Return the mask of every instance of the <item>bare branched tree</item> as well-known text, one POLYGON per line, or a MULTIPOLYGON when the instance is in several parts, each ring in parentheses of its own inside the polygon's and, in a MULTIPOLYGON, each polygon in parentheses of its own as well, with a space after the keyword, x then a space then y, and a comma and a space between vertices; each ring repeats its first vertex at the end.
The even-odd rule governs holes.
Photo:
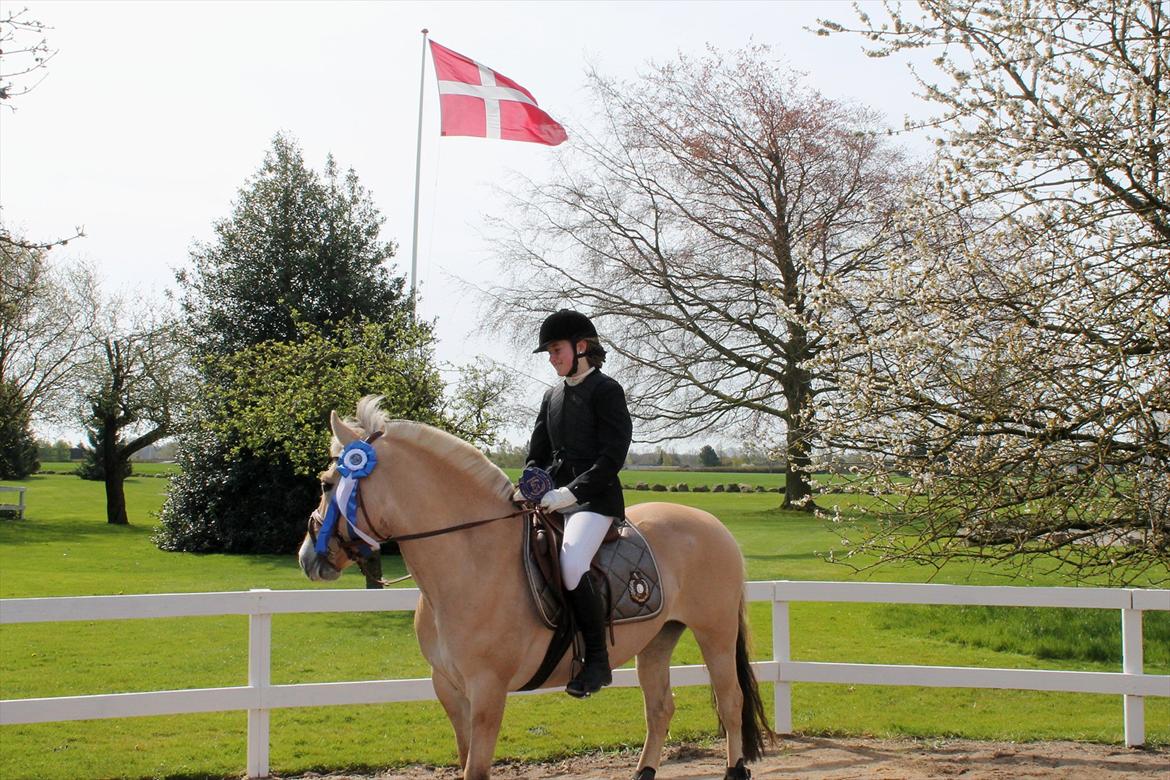
MULTIPOLYGON (((42 81, 46 74, 42 72, 57 52, 49 47, 45 33, 46 25, 28 16, 28 8, 16 11, 8 10, 0 12, 0 109, 16 110, 11 101, 28 93, 42 81)), ((11 254, 23 251, 36 252, 66 245, 72 240, 85 235, 82 227, 75 228, 73 235, 47 241, 33 241, 15 234, 0 222, 0 251, 11 254)))
POLYGON ((849 336, 860 320, 848 306, 826 306, 821 294, 828 284, 840 290, 881 270, 904 183, 904 160, 878 131, 879 117, 866 108, 829 99, 804 85, 798 75, 774 63, 765 47, 752 47, 725 57, 717 51, 652 67, 635 83, 615 82, 593 71, 588 78, 605 131, 597 135, 576 133, 555 180, 528 185, 516 199, 515 218, 502 224, 501 259, 506 281, 492 292, 500 321, 517 321, 516 312, 529 313, 524 328, 563 304, 596 316, 607 345, 624 359, 624 377, 639 440, 656 441, 714 430, 774 438, 787 462, 786 506, 812 508, 808 471, 816 436, 816 397, 833 386, 833 376, 809 370, 809 359, 849 336))
MULTIPOLYGON (((877 536, 866 535, 861 549, 938 564, 963 557, 1053 564, 1122 581, 1167 579, 1170 556, 1170 202, 1166 152, 1170 137, 1170 21, 1160 0, 1072 0, 959 2, 920 0, 917 13, 889 5, 886 20, 862 16, 862 34, 879 45, 877 56, 929 47, 937 49, 938 80, 921 79, 925 96, 940 106, 938 174, 902 222, 907 242, 865 304, 871 316, 870 338, 862 345, 868 370, 850 372, 827 413, 826 437, 860 458, 854 463, 870 490, 889 498, 877 536)), ((824 22, 824 32, 844 32, 842 24, 824 22)))
POLYGON ((26 411, 35 419, 62 422, 72 422, 72 399, 76 391, 77 368, 91 360, 93 343, 90 335, 101 307, 93 270, 81 264, 68 267, 55 267, 48 262, 46 251, 0 242, 0 380, 16 388, 26 411))
POLYGON ((13 107, 7 101, 30 92, 47 75, 42 72, 57 51, 50 48, 44 34, 47 25, 29 17, 27 7, 16 11, 5 10, 0 17, 0 102, 0 106, 13 107))
POLYGON ((447 385, 446 397, 441 412, 448 430, 462 438, 479 446, 489 446, 497 443, 501 430, 516 420, 516 414, 509 400, 517 395, 517 378, 504 368, 482 359, 455 367, 458 378, 447 385))
POLYGON ((136 312, 131 318, 117 301, 107 306, 107 318, 90 333, 96 347, 94 359, 80 371, 81 407, 80 417, 88 432, 93 451, 85 475, 105 482, 108 523, 124 525, 129 523, 123 485, 129 461, 134 454, 172 434, 179 407, 187 400, 196 384, 184 345, 185 341, 174 318, 163 316, 156 312, 136 312))

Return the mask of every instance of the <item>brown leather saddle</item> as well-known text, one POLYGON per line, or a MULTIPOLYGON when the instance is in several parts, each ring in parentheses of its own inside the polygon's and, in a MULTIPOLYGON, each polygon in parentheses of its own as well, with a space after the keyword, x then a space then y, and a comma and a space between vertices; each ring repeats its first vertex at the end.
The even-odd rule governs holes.
MULTIPOLYGON (((663 596, 657 564, 648 542, 637 528, 624 519, 614 522, 592 563, 592 569, 601 575, 609 606, 608 617, 611 633, 613 624, 636 622, 656 617, 663 607, 663 596)), ((531 514, 524 528, 523 549, 523 566, 536 609, 543 623, 555 631, 545 658, 537 674, 519 690, 530 690, 540 686, 572 644, 576 630, 567 603, 560 572, 559 554, 565 518, 558 513, 537 512, 531 514)))
MULTIPOLYGON (((662 593, 656 561, 645 537, 629 521, 621 520, 613 523, 592 563, 592 569, 602 576, 609 604, 609 624, 616 624, 641 621, 655 617, 662 609, 662 593)), ((524 547, 525 572, 538 613, 548 628, 555 629, 563 622, 567 605, 560 573, 559 555, 564 519, 559 513, 532 515, 525 530, 524 547)))

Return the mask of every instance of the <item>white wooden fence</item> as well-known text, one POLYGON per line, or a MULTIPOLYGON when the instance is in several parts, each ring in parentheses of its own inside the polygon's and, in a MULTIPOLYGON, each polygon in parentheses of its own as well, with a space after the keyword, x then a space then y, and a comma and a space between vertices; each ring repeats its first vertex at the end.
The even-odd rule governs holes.
MULTIPOLYGON (((791 685, 796 682, 1014 689, 1123 695, 1125 744, 1136 747, 1145 741, 1143 696, 1170 696, 1170 676, 1143 673, 1142 613, 1151 610, 1170 611, 1170 590, 1002 587, 910 584, 771 581, 747 583, 748 600, 773 602, 773 660, 752 663, 760 682, 775 682, 775 720, 778 733, 792 732, 791 685), (1123 651, 1121 672, 1060 671, 791 661, 790 652, 789 603, 796 601, 1120 609, 1123 651)), ((382 590, 306 590, 14 599, 0 600, 0 624, 228 615, 248 615, 250 644, 248 686, 8 700, 0 701, 0 725, 234 710, 248 711, 247 777, 267 777, 269 766, 269 711, 277 708, 428 700, 436 698, 429 679, 379 680, 307 684, 274 685, 270 684, 271 620, 273 614, 413 610, 419 594, 415 589, 382 590)), ((672 666, 671 679, 673 686, 708 684, 705 666, 672 666)), ((634 669, 615 671, 615 686, 637 686, 634 669)))

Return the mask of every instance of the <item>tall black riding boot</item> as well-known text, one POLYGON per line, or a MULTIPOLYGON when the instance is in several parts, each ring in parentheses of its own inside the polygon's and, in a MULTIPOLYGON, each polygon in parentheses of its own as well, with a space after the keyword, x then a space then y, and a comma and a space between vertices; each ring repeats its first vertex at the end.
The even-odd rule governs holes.
POLYGON ((605 632, 605 609, 604 598, 592 572, 587 572, 580 581, 577 588, 567 592, 571 608, 584 641, 584 667, 568 684, 565 691, 570 695, 579 698, 586 697, 612 683, 612 675, 608 656, 605 632))

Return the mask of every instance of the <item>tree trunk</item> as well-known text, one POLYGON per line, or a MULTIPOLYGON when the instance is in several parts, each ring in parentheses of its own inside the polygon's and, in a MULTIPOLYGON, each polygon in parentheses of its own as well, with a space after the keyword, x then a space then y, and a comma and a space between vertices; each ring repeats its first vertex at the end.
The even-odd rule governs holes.
MULTIPOLYGON (((817 508, 811 497, 812 491, 810 483, 811 451, 815 423, 812 413, 812 387, 809 373, 797 365, 789 368, 785 391, 788 405, 786 440, 786 478, 783 508, 812 512, 817 508)), ((804 335, 802 330, 800 336, 802 344, 804 335)))
POLYGON ((809 468, 811 464, 811 456, 808 445, 808 431, 802 426, 790 426, 787 432, 787 444, 785 496, 782 508, 807 511, 811 512, 816 508, 811 496, 811 487, 809 479, 809 468))
POLYGON ((116 420, 106 419, 103 425, 103 451, 101 455, 104 470, 108 524, 129 525, 124 492, 122 465, 117 446, 118 424, 116 420))
POLYGON ((115 466, 113 468, 107 467, 105 479, 107 514, 107 524, 129 525, 124 492, 124 481, 119 467, 115 466))

